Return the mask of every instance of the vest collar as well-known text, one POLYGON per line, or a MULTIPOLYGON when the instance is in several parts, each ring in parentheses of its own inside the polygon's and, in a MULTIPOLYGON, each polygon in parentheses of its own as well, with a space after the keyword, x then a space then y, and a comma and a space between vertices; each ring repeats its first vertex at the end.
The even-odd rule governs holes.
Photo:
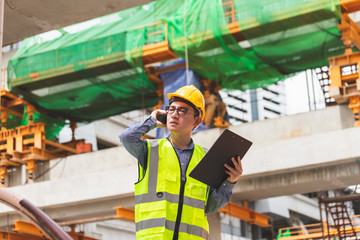
POLYGON ((181 151, 188 150, 192 150, 190 151, 194 150, 195 145, 191 137, 189 146, 183 149, 181 149, 176 146, 174 146, 170 140, 170 133, 166 139, 170 142, 174 149, 179 150, 183 150, 181 151))

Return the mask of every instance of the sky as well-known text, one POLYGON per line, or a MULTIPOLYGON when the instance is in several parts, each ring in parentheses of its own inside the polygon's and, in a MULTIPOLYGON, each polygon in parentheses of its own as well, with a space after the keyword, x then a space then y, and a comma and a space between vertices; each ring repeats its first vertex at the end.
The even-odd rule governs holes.
POLYGON ((325 107, 325 102, 322 90, 319 82, 314 73, 313 80, 313 85, 311 82, 311 74, 309 69, 307 73, 308 75, 308 86, 307 88, 306 72, 301 72, 296 75, 285 80, 286 98, 287 110, 287 114, 290 115, 303 112, 307 112, 311 107, 311 110, 315 110, 314 97, 315 94, 316 105, 316 109, 321 109, 325 107), (309 105, 309 94, 310 96, 310 108, 309 105), (312 87, 312 86, 314 86, 314 92, 312 87), (307 92, 309 87, 309 93, 307 92))
MULTIPOLYGON (((287 111, 288 115, 309 111, 309 106, 308 93, 306 83, 306 77, 305 72, 301 72, 295 76, 285 80, 286 91, 287 111)), ((316 77, 314 75, 314 81, 315 97, 317 105, 317 109, 325 108, 325 103, 323 94, 321 89, 320 84, 316 77)), ((314 110, 314 96, 312 88, 310 81, 312 75, 308 74, 310 93, 311 98, 310 100, 312 109, 314 110)), ((356 22, 360 22, 360 11, 348 15, 356 22)))

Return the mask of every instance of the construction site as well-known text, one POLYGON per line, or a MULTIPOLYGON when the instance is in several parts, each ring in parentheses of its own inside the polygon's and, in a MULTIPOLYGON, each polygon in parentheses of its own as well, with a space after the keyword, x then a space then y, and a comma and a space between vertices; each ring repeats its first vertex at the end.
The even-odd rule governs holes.
MULTIPOLYGON (((228 129, 252 141, 252 146, 242 161, 244 173, 236 183, 230 202, 221 210, 207 215, 210 240, 254 240, 360 239, 360 0, 192 0, 86 1, 0 0, 1 131, 0 136, 0 240, 33 240, 48 239, 101 240, 136 239, 134 184, 138 181, 139 167, 137 160, 122 145, 119 136, 129 125, 144 120, 156 109, 163 109, 170 104, 167 95, 184 86, 193 85, 200 89, 205 99, 205 117, 199 127, 193 131, 191 138, 200 146, 209 149, 224 130, 228 129), (287 80, 295 78, 307 85, 309 106, 307 110, 290 114, 287 109, 287 80), (315 85, 320 89, 315 95, 315 85)), ((144 135, 144 139, 166 138, 170 133, 166 128, 157 128, 144 135)))

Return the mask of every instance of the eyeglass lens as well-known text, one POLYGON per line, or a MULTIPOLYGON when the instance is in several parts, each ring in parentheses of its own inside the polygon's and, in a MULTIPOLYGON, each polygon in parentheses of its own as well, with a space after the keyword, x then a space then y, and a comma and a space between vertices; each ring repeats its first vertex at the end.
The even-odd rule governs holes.
POLYGON ((167 110, 170 115, 172 115, 176 110, 179 116, 185 116, 188 110, 187 108, 181 107, 177 108, 173 107, 167 107, 167 110))

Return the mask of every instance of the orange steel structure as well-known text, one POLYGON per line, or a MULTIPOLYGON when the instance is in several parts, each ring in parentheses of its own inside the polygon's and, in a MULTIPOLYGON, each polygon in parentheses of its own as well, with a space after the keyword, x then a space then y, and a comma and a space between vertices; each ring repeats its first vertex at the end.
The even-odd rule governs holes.
MULTIPOLYGON (((98 240, 94 238, 86 237, 83 232, 75 232, 75 226, 79 224, 115 219, 119 219, 127 221, 135 222, 135 213, 134 209, 119 206, 114 208, 116 211, 116 215, 107 216, 101 217, 97 217, 72 221, 68 222, 59 222, 58 224, 61 226, 71 226, 71 231, 67 233, 75 240, 98 240)), ((244 201, 244 207, 231 202, 222 209, 217 212, 222 213, 231 216, 261 227, 271 227, 270 221, 270 217, 259 213, 252 210, 247 207, 247 201, 244 201)), ((0 240, 4 239, 9 240, 16 240, 20 239, 25 240, 30 240, 47 239, 44 235, 36 226, 31 223, 25 221, 19 220, 15 220, 14 223, 13 232, 0 232, 0 240), (4 237, 7 238, 1 238, 2 233, 4 237)))
POLYGON ((147 28, 154 26, 161 25, 163 30, 147 33, 147 37, 149 37, 153 35, 157 35, 164 36, 164 40, 162 41, 150 44, 144 45, 142 52, 142 56, 143 62, 144 65, 151 64, 151 63, 167 61, 169 60, 178 58, 178 57, 171 49, 168 43, 168 26, 166 22, 158 21, 160 22, 157 22, 147 26, 147 28))
POLYGON ((359 69, 360 65, 360 52, 352 52, 353 47, 360 49, 360 28, 350 18, 347 13, 342 14, 342 19, 341 23, 338 27, 342 33, 342 38, 345 48, 345 54, 340 56, 329 58, 330 68, 330 76, 331 82, 329 91, 330 97, 334 98, 337 103, 344 103, 349 102, 348 107, 353 111, 355 123, 354 126, 360 126, 360 73, 359 69))
POLYGON ((251 223, 249 224, 254 224, 261 227, 271 227, 270 223, 271 219, 269 216, 259 213, 247 207, 247 201, 244 201, 244 206, 241 206, 234 203, 230 201, 225 207, 218 211, 219 212, 242 220, 251 223))
POLYGON ((360 4, 358 0, 339 0, 342 13, 350 13, 355 12, 360 10, 360 4))
MULTIPOLYGON (((220 213, 234 217, 250 223, 250 224, 254 224, 259 226, 262 227, 271 227, 270 221, 270 217, 263 214, 261 214, 247 207, 247 202, 245 201, 243 206, 238 205, 232 202, 229 203, 223 208, 218 211, 220 213)), ((125 208, 120 206, 115 208, 117 213, 116 218, 128 221, 130 221, 134 222, 135 220, 135 214, 134 209, 125 208)))
MULTIPOLYGON (((0 235, 0 240, 2 239, 7 240, 12 240, 19 239, 26 240, 49 239, 45 237, 45 236, 36 226, 31 223, 25 221, 19 220, 15 220, 14 222, 15 224, 12 230, 17 233, 5 233, 7 234, 7 238, 1 238, 1 236, 0 235), (22 238, 17 238, 17 236, 21 237, 22 238)), ((99 240, 97 239, 85 236, 83 232, 76 232, 74 226, 72 226, 70 232, 68 232, 72 239, 77 240, 99 240)))
POLYGON ((5 188, 5 181, 8 168, 19 166, 22 164, 26 164, 26 168, 28 172, 28 182, 33 182, 34 176, 34 171, 36 168, 36 161, 42 161, 61 157, 77 153, 76 148, 76 144, 83 144, 84 140, 73 140, 70 142, 64 144, 60 144, 52 141, 45 138, 45 125, 42 123, 33 123, 33 115, 37 110, 29 103, 17 97, 13 94, 3 89, 1 91, 1 114, 2 128, 0 132, 0 168, 1 186, 5 188), (7 129, 6 124, 9 114, 21 118, 23 117, 23 110, 26 105, 26 112, 28 115, 28 125, 17 127, 13 129, 7 129))
MULTIPOLYGON (((71 226, 71 231, 67 233, 75 240, 96 240, 96 239, 87 237, 81 232, 75 232, 75 226, 79 224, 109 220, 114 219, 119 219, 127 221, 135 222, 135 213, 134 209, 119 206, 114 208, 116 211, 116 215, 107 216, 76 220, 67 222, 57 222, 61 226, 71 226)), ((252 210, 247 207, 247 203, 245 200, 244 206, 240 206, 231 202, 226 206, 222 209, 217 212, 222 213, 231 216, 261 227, 271 227, 270 221, 270 217, 256 212, 252 210)), ((33 240, 42 239, 46 239, 39 229, 31 223, 20 220, 15 220, 13 230, 13 231, 17 233, 6 233, 9 238, 5 238, 10 240, 14 239, 33 240), (14 238, 18 235, 23 236, 23 238, 14 238), (24 237, 23 233, 30 234, 24 237)))
POLYGON ((31 223, 20 220, 16 220, 14 221, 15 225, 13 228, 13 231, 16 232, 23 233, 31 235, 40 237, 44 237, 45 236, 36 226, 31 223))
POLYGON ((0 231, 0 240, 45 240, 43 239, 45 238, 36 236, 20 233, 8 232, 4 231, 0 231))
MULTIPOLYGON (((217 212, 221 213, 231 216, 261 227, 271 227, 270 220, 271 222, 271 217, 259 213, 247 207, 247 203, 245 200, 244 206, 240 206, 231 202, 222 209, 217 212)), ((74 226, 78 224, 82 224, 92 222, 102 221, 114 219, 119 219, 132 222, 135 222, 135 213, 134 209, 119 206, 114 208, 116 211, 116 215, 105 216, 76 220, 65 222, 57 222, 61 226, 74 226)))

